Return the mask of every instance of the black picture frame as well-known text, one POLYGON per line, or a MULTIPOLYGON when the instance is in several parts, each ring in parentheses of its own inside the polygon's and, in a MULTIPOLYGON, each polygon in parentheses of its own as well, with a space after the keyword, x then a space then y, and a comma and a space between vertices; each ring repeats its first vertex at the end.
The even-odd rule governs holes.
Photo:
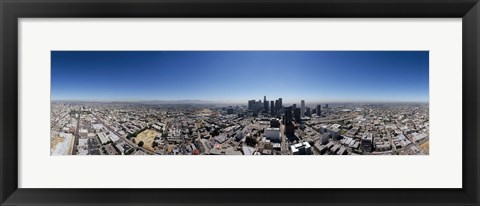
POLYGON ((173 205, 353 205, 479 205, 479 196, 479 122, 479 93, 480 5, 477 0, 295 0, 158 0, 118 0, 114 1, 104 0, 97 1, 89 0, 0 0, 0 29, 1 33, 0 44, 0 83, 1 100, 0 105, 0 201, 1 205, 173 205), (463 19, 462 28, 463 65, 462 72, 462 91, 463 185, 463 189, 270 189, 100 189, 26 189, 18 188, 18 101, 18 18, 97 18, 180 17, 197 18, 201 17, 214 18, 259 17, 330 18, 334 17, 345 18, 378 18, 382 17, 401 18, 440 18, 455 17, 463 19))

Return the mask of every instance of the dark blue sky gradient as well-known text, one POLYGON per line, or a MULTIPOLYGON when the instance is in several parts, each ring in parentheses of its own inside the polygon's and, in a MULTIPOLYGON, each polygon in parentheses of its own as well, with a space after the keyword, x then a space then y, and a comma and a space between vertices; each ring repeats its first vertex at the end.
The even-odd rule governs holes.
POLYGON ((428 102, 429 80, 429 51, 51 51, 52 73, 52 100, 119 101, 160 100, 202 100, 245 103, 249 99, 262 99, 265 94, 269 100, 281 97, 287 102, 299 102, 301 98, 309 102, 428 102))

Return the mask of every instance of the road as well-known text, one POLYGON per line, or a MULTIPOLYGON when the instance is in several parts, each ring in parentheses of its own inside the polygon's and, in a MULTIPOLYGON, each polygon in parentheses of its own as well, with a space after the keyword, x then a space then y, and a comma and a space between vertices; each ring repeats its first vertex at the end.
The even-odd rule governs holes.
POLYGON ((77 153, 77 148, 79 137, 79 133, 78 135, 80 124, 80 114, 78 118, 75 119, 77 119, 77 123, 76 130, 74 134, 74 143, 72 151, 72 155, 76 155, 77 153))
POLYGON ((139 149, 146 153, 151 155, 155 155, 156 153, 153 152, 142 147, 140 147, 136 144, 132 142, 122 135, 121 135, 114 131, 111 127, 104 123, 104 121, 96 115, 95 116, 109 131, 113 133, 119 137, 125 142, 131 146, 131 147, 135 149, 139 149))
POLYGON ((386 131, 388 139, 389 139, 389 142, 392 148, 391 150, 393 153, 397 153, 397 150, 395 145, 391 134, 388 129, 386 131))
POLYGON ((283 124, 282 123, 280 127, 281 143, 281 154, 283 155, 287 155, 288 149, 286 136, 284 132, 285 130, 285 128, 283 124))
POLYGON ((414 141, 412 140, 414 139, 409 139, 411 142, 411 144, 406 147, 405 150, 407 150, 414 146, 422 153, 425 154, 425 153, 421 147, 419 146, 426 141, 427 141, 427 138, 425 138, 418 143, 414 141))

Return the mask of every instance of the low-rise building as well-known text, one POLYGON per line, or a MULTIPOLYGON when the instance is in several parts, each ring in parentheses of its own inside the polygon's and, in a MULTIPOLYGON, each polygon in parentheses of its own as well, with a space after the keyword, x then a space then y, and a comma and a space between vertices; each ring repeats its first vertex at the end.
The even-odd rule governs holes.
POLYGON ((280 130, 279 128, 275 128, 269 127, 271 128, 266 128, 265 133, 266 139, 271 141, 274 142, 279 142, 281 141, 280 136, 280 130))
POLYGON ((303 143, 298 143, 290 146, 292 154, 293 155, 311 155, 312 153, 311 145, 307 142, 301 142, 303 143))

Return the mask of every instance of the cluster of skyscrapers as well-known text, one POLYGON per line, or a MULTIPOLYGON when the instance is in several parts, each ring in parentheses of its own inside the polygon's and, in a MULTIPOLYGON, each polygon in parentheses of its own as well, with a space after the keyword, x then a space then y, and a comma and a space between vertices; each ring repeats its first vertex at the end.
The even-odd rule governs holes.
MULTIPOLYGON (((313 110, 305 105, 305 100, 301 100, 300 107, 297 107, 297 104, 292 104, 292 106, 284 107, 282 100, 282 98, 272 101, 267 100, 266 96, 264 96, 263 103, 262 100, 248 100, 248 110, 251 111, 253 116, 258 116, 260 112, 264 115, 270 115, 274 117, 283 118, 282 122, 285 127, 285 133, 287 136, 294 136, 294 130, 299 126, 303 126, 302 118, 307 117, 311 117, 313 113, 319 118, 322 114, 322 105, 318 104, 313 110)), ((326 104, 324 108, 328 108, 328 104, 326 104)))
MULTIPOLYGON (((313 110, 305 106, 305 100, 301 100, 301 103, 298 109, 297 104, 293 104, 286 112, 286 108, 283 105, 282 98, 272 101, 267 100, 265 95, 263 100, 248 100, 248 110, 252 111, 255 117, 260 112, 264 113, 268 113, 273 116, 280 116, 287 113, 293 113, 293 117, 295 121, 300 122, 302 117, 309 116, 315 114, 321 117, 322 111, 321 105, 317 105, 313 110)), ((326 104, 324 108, 328 108, 328 104, 326 104)))
POLYGON ((263 104, 261 99, 257 101, 255 100, 249 100, 248 103, 248 109, 254 112, 255 113, 257 113, 261 111, 264 113, 266 113, 270 112, 270 114, 275 116, 275 115, 279 114, 280 111, 283 107, 282 98, 280 98, 274 101, 267 101, 266 96, 264 96, 263 104))

